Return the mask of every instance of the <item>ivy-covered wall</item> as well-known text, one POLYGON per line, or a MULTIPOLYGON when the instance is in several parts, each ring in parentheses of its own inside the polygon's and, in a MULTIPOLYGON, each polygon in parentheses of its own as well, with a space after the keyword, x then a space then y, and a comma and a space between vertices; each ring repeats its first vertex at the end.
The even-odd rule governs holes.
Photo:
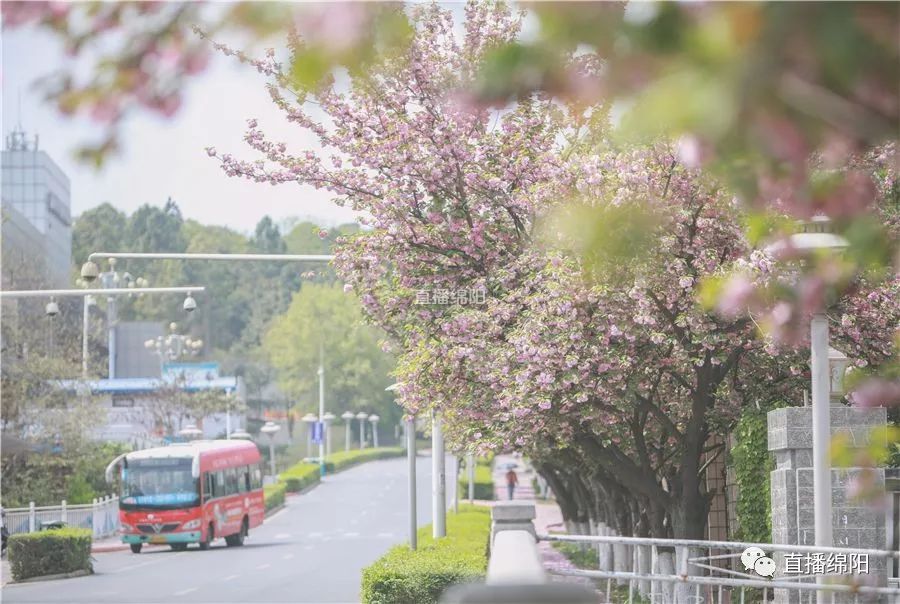
POLYGON ((745 409, 734 431, 736 443, 731 450, 730 460, 738 487, 738 498, 736 504, 738 528, 734 538, 744 541, 767 543, 771 541, 770 473, 774 468, 774 461, 767 448, 767 425, 766 410, 745 409))

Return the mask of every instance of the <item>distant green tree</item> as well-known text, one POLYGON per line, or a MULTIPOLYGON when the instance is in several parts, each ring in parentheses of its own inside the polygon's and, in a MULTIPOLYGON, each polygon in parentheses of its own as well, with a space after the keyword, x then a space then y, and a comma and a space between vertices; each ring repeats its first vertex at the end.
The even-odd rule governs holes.
POLYGON ((348 409, 379 413, 385 428, 400 419, 400 409, 394 402, 393 395, 384 389, 394 381, 391 375, 395 362, 392 356, 382 351, 380 341, 383 335, 377 328, 364 323, 360 303, 353 294, 345 293, 340 284, 307 284, 295 295, 287 312, 275 319, 264 339, 264 346, 277 373, 279 385, 296 401, 301 412, 314 411, 318 403, 318 369, 321 349, 324 359, 326 408, 337 414, 348 409))
POLYGON ((94 252, 123 250, 128 226, 128 216, 106 201, 98 206, 84 212, 76 218, 73 224, 72 233, 72 249, 73 261, 77 266, 86 261, 89 255, 94 252))

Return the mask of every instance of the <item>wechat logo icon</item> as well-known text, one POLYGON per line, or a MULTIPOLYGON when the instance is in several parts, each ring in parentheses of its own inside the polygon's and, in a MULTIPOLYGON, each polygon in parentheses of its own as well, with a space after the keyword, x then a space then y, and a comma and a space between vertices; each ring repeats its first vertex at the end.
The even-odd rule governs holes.
POLYGON ((773 559, 766 556, 765 551, 758 547, 752 546, 745 549, 741 556, 741 560, 746 571, 752 571, 763 577, 774 577, 776 565, 773 559))

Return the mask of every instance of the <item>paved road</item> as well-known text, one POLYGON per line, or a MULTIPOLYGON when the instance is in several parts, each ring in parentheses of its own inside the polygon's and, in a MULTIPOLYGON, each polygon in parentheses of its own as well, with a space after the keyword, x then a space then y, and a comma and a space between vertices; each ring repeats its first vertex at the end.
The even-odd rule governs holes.
MULTIPOLYGON (((305 495, 290 498, 286 507, 252 532, 243 548, 227 548, 221 539, 205 552, 192 547, 184 553, 162 549, 134 555, 129 552, 95 554, 95 575, 65 580, 5 585, 1 593, 4 603, 64 603, 68 604, 121 603, 237 603, 300 602, 309 603, 358 602, 361 570, 393 545, 407 541, 407 515, 406 458, 398 458, 367 463, 326 478, 322 484, 305 495)), ((418 457, 418 517, 420 525, 430 522, 431 457, 418 457)))

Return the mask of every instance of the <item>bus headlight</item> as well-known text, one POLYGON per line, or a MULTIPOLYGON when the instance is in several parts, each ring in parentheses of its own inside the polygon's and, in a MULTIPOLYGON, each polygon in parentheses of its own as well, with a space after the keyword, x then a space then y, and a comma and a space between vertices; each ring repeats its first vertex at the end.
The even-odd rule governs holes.
POLYGON ((183 524, 181 528, 184 530, 192 530, 199 529, 201 525, 201 519, 195 519, 187 522, 183 524))
POLYGON ((126 533, 135 532, 135 529, 130 525, 126 523, 120 523, 120 532, 122 533, 126 533))

